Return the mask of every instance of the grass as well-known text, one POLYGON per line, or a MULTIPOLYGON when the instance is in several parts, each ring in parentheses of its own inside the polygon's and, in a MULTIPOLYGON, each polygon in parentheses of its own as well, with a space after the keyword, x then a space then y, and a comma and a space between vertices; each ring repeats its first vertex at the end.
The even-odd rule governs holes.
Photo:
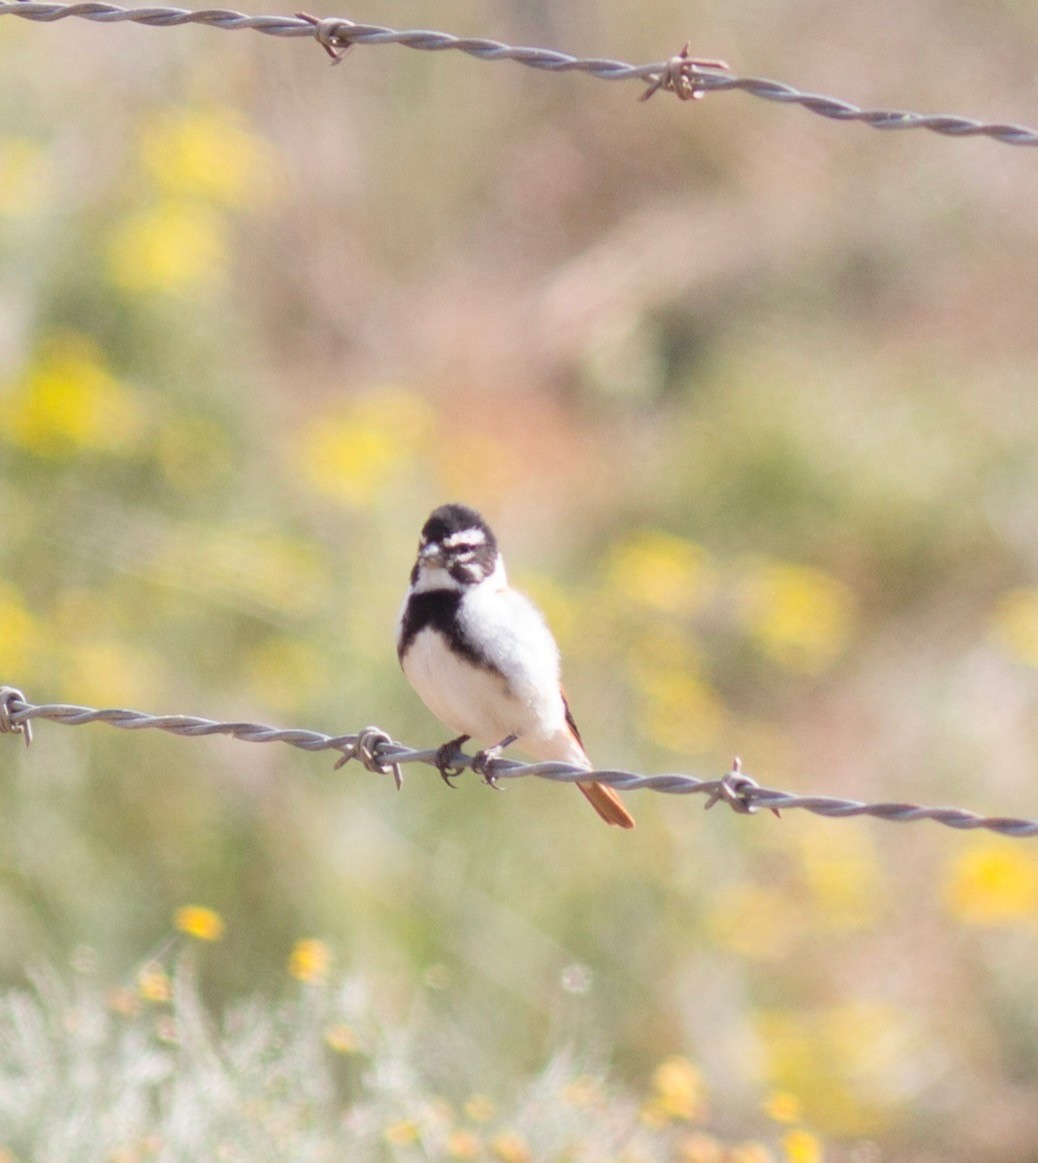
POLYGON ((762 1139, 725 1144, 709 1128, 709 1109, 701 1074, 688 1059, 676 1057, 661 1063, 641 1094, 623 1091, 571 1050, 558 1050, 539 1072, 498 1088, 498 1093, 457 1093, 452 1080, 466 1072, 452 1058, 458 1043, 447 1025, 420 1013, 405 1027, 386 1025, 373 1011, 368 990, 358 979, 300 984, 294 995, 236 1003, 218 1016, 206 1009, 199 986, 200 947, 192 944, 181 952, 169 977, 153 963, 135 987, 105 988, 88 964, 67 978, 51 970, 34 973, 32 987, 0 995, 0 1159, 86 1163, 143 1163, 150 1160, 332 1160, 371 1161, 435 1159, 495 1160, 499 1163, 686 1160, 703 1163, 820 1158, 818 1142, 809 1132, 788 1126, 796 1117, 796 1104, 780 1095, 770 1103, 762 1139))

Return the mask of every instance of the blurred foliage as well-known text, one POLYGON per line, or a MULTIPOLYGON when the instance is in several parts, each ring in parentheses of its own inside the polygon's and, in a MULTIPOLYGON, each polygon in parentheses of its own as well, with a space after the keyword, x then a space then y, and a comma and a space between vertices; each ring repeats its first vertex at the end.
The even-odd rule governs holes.
POLYGON ((776 1092, 754 1116, 756 1138, 731 1141, 713 1127, 703 1077, 689 1058, 672 1055, 626 1092, 597 1064, 560 1052, 534 1077, 517 1081, 498 1098, 484 1091, 459 1091, 434 1048, 444 1035, 439 1022, 426 1012, 414 1013, 405 1028, 388 1024, 362 982, 349 978, 332 984, 296 973, 295 954, 288 969, 305 983, 276 1004, 236 1003, 214 1027, 198 995, 198 949, 177 950, 171 972, 154 963, 130 985, 100 989, 89 957, 81 952, 72 980, 39 974, 32 992, 12 991, 0 999, 0 1125, 4 1159, 42 1158, 123 1163, 194 1158, 241 1160, 256 1158, 395 1160, 437 1159, 527 1163, 540 1159, 647 1161, 677 1160, 683 1163, 816 1163, 823 1158, 821 1140, 804 1122, 794 1098, 776 1092))
MULTIPOLYGON (((0 22, 0 676, 31 698, 351 731, 374 722, 409 743, 444 739, 399 674, 392 634, 420 523, 435 504, 457 498, 481 508, 499 531, 516 584, 537 598, 565 657, 567 689, 591 753, 601 763, 644 770, 725 771, 735 753, 769 785, 1033 816, 1038 717, 1038 398, 1032 304, 1037 293, 1034 156, 987 142, 881 134, 733 95, 638 104, 637 89, 454 56, 359 48, 332 70, 314 44, 194 30, 0 22)), ((162 1158, 183 1111, 226 1083, 199 1071, 220 1060, 256 1089, 239 1122, 205 1131, 233 1152, 264 1134, 296 1158, 362 1142, 372 1158, 715 1160, 1028 1159, 1038 1138, 1038 861, 1029 845, 918 826, 703 814, 692 801, 644 794, 628 797, 640 827, 629 837, 601 827, 574 793, 535 783, 448 793, 434 776, 410 773, 404 790, 324 758, 237 742, 41 725, 32 751, 0 745, 0 973, 6 1027, 55 1055, 62 1028, 112 1087, 84 1102, 119 1104, 106 1159, 162 1158), (205 972, 179 986, 169 958, 169 916, 187 900, 174 941, 221 934, 204 948, 205 972), (182 1055, 179 1003, 226 1032, 182 1055), (39 963, 67 966, 41 1003, 22 992, 39 963), (135 1104, 170 1094, 169 1123, 157 1131, 135 1104), (347 1089, 312 1117, 308 1086, 347 1089)), ((862 103, 1022 120, 1036 103, 1031 46, 1038 14, 1013 3, 630 5, 461 1, 448 28, 586 53, 658 60, 696 30, 695 51, 862 103)), ((24 1112, 30 1050, 11 1052, 0 1080, 6 1146, 13 1159, 44 1155, 24 1112)), ((444 27, 442 8, 369 0, 348 16, 390 24, 444 27)), ((45 1072, 34 1083, 42 1096, 67 1093, 45 1072)))

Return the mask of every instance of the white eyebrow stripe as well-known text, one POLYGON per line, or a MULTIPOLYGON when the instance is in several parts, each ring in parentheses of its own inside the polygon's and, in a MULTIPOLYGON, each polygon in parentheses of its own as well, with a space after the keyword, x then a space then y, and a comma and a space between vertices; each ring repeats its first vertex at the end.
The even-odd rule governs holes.
POLYGON ((446 548, 452 548, 460 544, 476 546, 486 543, 486 535, 481 529, 473 528, 451 534, 442 540, 442 545, 446 548))

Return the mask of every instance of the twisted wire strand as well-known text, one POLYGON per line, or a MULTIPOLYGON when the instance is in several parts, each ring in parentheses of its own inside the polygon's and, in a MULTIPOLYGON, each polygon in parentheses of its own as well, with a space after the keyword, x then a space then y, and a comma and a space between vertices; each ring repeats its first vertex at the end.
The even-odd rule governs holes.
POLYGON ((355 44, 396 44, 422 51, 457 50, 485 61, 510 60, 529 67, 555 72, 578 71, 606 80, 640 80, 649 85, 646 96, 662 88, 684 99, 712 92, 739 90, 759 99, 797 105, 821 116, 840 121, 857 121, 880 130, 921 129, 952 137, 984 136, 1007 145, 1038 146, 1038 130, 1014 123, 990 123, 955 115, 930 115, 900 110, 865 109, 840 99, 804 91, 771 79, 732 75, 717 62, 700 62, 683 52, 664 61, 640 65, 604 58, 580 58, 555 50, 525 46, 513 46, 486 38, 465 38, 438 31, 417 29, 399 30, 337 18, 318 19, 310 16, 249 15, 226 9, 193 10, 152 6, 130 9, 96 0, 71 4, 47 3, 30 0, 0 0, 0 16, 11 15, 38 22, 50 22, 73 17, 104 23, 132 22, 158 28, 196 24, 233 31, 249 29, 271 36, 314 38, 337 58, 355 44))
MULTIPOLYGON (((565 783, 593 780, 623 791, 647 789, 674 795, 700 794, 707 796, 707 809, 721 801, 738 813, 751 813, 763 808, 774 810, 801 809, 830 819, 863 816, 902 823, 929 820, 959 830, 985 829, 1014 839, 1038 836, 1038 821, 1008 817, 990 817, 953 807, 931 807, 905 802, 868 803, 831 796, 795 794, 760 786, 736 766, 720 779, 706 780, 680 773, 645 775, 620 769, 587 769, 560 762, 526 763, 498 757, 484 766, 488 782, 532 776, 565 783)), ((380 728, 368 727, 354 734, 334 736, 306 729, 284 729, 243 721, 220 721, 185 715, 157 715, 121 708, 98 709, 70 704, 33 705, 17 688, 0 686, 0 733, 21 733, 28 743, 31 723, 40 719, 71 726, 100 722, 125 730, 156 729, 187 737, 224 735, 252 743, 280 742, 307 751, 335 750, 341 753, 335 768, 355 759, 373 773, 392 774, 398 788, 402 785, 401 766, 412 762, 437 767, 437 750, 416 750, 396 742, 380 728)), ((471 769, 480 767, 477 758, 457 752, 451 767, 471 769)))

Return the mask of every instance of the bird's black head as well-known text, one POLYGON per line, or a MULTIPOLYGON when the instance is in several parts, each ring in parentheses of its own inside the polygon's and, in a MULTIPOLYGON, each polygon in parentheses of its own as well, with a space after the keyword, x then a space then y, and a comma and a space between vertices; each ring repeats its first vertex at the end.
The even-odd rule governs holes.
POLYGON ((500 568, 500 559, 495 536, 487 523, 476 510, 460 504, 453 503, 440 506, 430 515, 422 529, 417 558, 411 577, 412 586, 425 580, 430 589, 438 579, 442 588, 477 585, 500 568), (447 574, 455 585, 438 575, 437 571, 447 574))

